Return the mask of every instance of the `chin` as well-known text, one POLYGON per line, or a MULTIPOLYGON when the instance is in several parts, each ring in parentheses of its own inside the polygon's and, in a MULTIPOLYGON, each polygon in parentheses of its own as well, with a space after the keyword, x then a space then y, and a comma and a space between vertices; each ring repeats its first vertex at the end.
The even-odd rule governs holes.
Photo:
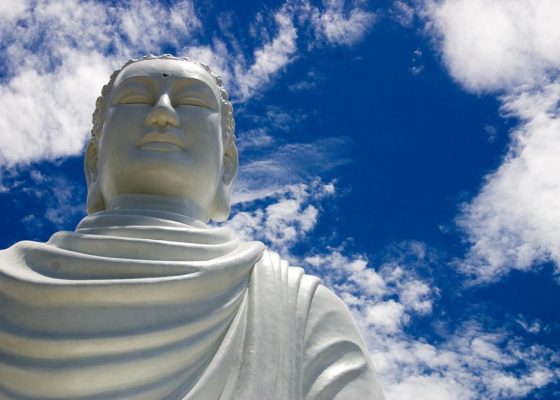
POLYGON ((221 180, 218 174, 209 173, 209 171, 221 171, 221 165, 217 169, 215 165, 199 163, 188 157, 188 153, 181 151, 179 155, 173 152, 151 151, 147 155, 128 159, 120 159, 118 163, 103 171, 102 182, 102 192, 112 198, 125 194, 138 194, 189 198, 205 200, 213 197, 216 188, 221 180))

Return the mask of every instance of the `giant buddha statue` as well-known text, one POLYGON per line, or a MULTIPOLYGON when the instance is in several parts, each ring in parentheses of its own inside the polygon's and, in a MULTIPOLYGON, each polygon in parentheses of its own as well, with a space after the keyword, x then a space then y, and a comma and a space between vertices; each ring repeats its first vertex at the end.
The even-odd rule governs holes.
POLYGON ((231 104, 219 78, 206 66, 192 60, 167 55, 131 60, 113 74, 96 103, 91 140, 85 154, 85 172, 88 188, 87 215, 72 232, 57 232, 45 243, 22 241, 0 253, 0 399, 85 400, 124 399, 128 400, 309 399, 379 400, 383 398, 368 352, 355 323, 344 303, 315 277, 306 275, 301 268, 293 267, 259 242, 241 242, 230 228, 207 226, 209 220, 224 221, 230 213, 230 197, 238 166, 231 104))

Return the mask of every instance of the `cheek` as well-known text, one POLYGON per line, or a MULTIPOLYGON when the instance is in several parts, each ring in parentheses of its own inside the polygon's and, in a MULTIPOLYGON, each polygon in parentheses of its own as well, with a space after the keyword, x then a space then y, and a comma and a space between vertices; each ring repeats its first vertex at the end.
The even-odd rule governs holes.
POLYGON ((101 151, 129 147, 133 142, 135 145, 144 133, 145 120, 145 110, 138 107, 128 107, 128 109, 113 108, 108 111, 104 122, 100 144, 101 151))
POLYGON ((145 120, 148 110, 146 105, 129 105, 125 107, 113 107, 107 112, 102 131, 104 137, 106 133, 112 136, 116 135, 117 137, 132 135, 137 135, 141 129, 145 127, 145 120))
POLYGON ((185 133, 188 145, 192 150, 196 149, 204 152, 211 158, 212 153, 221 156, 222 152, 221 123, 220 115, 216 112, 204 109, 192 109, 181 112, 181 126, 185 133))

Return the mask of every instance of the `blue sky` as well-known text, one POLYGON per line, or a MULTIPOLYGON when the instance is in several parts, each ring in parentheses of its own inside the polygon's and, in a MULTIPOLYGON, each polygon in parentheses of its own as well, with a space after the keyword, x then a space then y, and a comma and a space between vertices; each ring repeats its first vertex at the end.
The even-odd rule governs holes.
POLYGON ((262 240, 292 262, 319 276, 349 304, 367 341, 388 400, 411 399, 560 399, 560 328, 559 291, 560 251, 560 80, 560 3, 554 0, 534 0, 288 1, 284 2, 110 1, 4 0, 0 5, 1 65, 0 86, 0 203, 2 214, 0 245, 5 248, 20 240, 46 240, 57 230, 72 229, 84 215, 85 189, 81 155, 90 130, 94 102, 111 71, 130 59, 149 52, 192 56, 208 64, 223 77, 234 103, 241 164, 230 225, 244 238, 262 240))

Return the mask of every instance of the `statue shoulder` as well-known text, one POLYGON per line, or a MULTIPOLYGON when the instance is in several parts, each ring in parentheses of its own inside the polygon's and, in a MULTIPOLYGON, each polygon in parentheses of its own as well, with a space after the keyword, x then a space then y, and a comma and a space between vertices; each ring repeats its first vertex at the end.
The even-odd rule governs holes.
POLYGON ((306 338, 310 341, 313 337, 324 336, 325 332, 331 333, 333 339, 338 343, 346 342, 345 346, 358 347, 360 351, 367 352, 362 336, 352 315, 346 305, 333 291, 321 284, 317 288, 314 294, 309 313, 306 332, 306 338))
MULTIPOLYGON (((306 400, 316 399, 343 400, 363 399, 374 400, 383 400, 383 395, 366 346, 352 315, 343 301, 332 291, 322 284, 319 278, 305 273, 302 268, 291 266, 276 253, 267 249, 263 254, 255 269, 254 280, 259 281, 262 294, 258 306, 272 302, 277 292, 279 301, 269 306, 275 309, 274 322, 281 320, 280 305, 284 304, 290 320, 295 321, 295 329, 289 329, 290 333, 298 332, 293 341, 301 343, 302 355, 302 398, 306 400)), ((276 332, 279 328, 275 322, 271 332, 276 332)), ((284 332, 282 337, 287 337, 288 332, 284 332)))
POLYGON ((339 400, 360 399, 383 400, 383 395, 367 347, 352 315, 343 301, 331 290, 320 284, 315 291, 308 316, 305 334, 304 357, 304 380, 303 391, 306 399, 335 399, 339 400))

